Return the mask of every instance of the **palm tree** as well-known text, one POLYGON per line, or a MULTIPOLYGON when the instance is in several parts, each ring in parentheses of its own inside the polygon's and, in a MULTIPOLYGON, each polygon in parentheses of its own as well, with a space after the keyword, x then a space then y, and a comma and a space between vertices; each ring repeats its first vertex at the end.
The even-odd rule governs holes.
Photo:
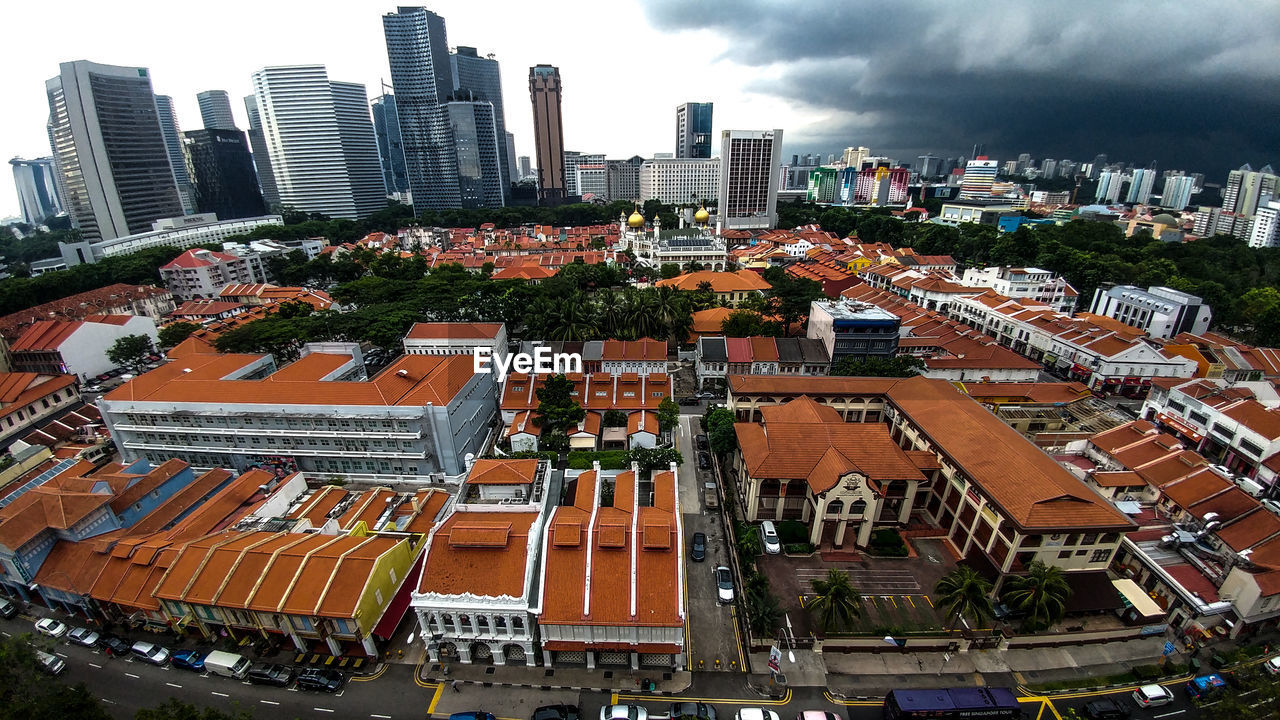
POLYGON ((616 339, 623 330, 624 319, 623 314, 623 307, 621 297, 615 290, 605 289, 596 293, 595 299, 597 304, 599 321, 599 330, 604 337, 616 339))
POLYGON ((960 565, 952 572, 941 578, 935 586, 935 592, 942 604, 948 608, 951 619, 948 626, 952 627, 965 615, 976 619, 991 617, 993 608, 989 595, 993 585, 968 565, 960 565))
POLYGON ((745 608, 749 621, 749 627, 754 634, 759 637, 767 637, 772 635, 778 627, 778 621, 782 613, 777 598, 766 590, 761 591, 748 591, 745 596, 745 608))
POLYGON ((1026 615, 1023 625, 1025 630, 1032 631, 1046 628, 1064 616, 1066 602, 1072 594, 1072 590, 1063 575, 1061 569, 1036 560, 1031 562, 1026 575, 1010 580, 1010 589, 1003 595, 1010 608, 1023 611, 1026 615))
POLYGON ((817 597, 808 603, 807 607, 818 615, 819 625, 824 633, 850 628, 856 618, 860 617, 862 612, 861 594, 852 584, 847 572, 834 568, 829 570, 825 580, 812 580, 812 586, 817 597))

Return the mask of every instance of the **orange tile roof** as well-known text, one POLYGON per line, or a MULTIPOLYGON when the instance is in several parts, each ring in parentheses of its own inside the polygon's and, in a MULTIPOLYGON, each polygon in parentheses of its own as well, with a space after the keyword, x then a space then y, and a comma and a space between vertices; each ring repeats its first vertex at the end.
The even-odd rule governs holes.
POLYGON ((673 278, 660 280, 655 284, 660 287, 674 287, 681 290, 695 291, 704 282, 709 283, 713 291, 719 293, 768 290, 772 287, 759 274, 749 270, 741 270, 734 272, 702 271, 684 274, 673 278))
POLYGON ((1270 409, 1255 400, 1246 399, 1224 410, 1223 414, 1239 422, 1270 441, 1280 440, 1280 409, 1270 409))
POLYGON ((1036 382, 1028 383, 1006 382, 972 383, 959 383, 961 391, 980 401, 1028 402, 1036 404, 1069 403, 1091 396, 1089 389, 1084 384, 1077 382, 1036 382))
POLYGON ((525 459, 476 459, 465 482, 471 484, 499 485, 510 484, 532 484, 536 478, 539 462, 535 457, 525 459))
POLYGON ((0 318, 0 334, 11 341, 21 335, 24 329, 36 322, 53 319, 62 320, 81 320, 90 315, 100 315, 107 311, 130 311, 133 303, 157 297, 171 297, 171 293, 164 288, 117 283, 98 289, 84 292, 38 305, 0 318))
POLYGON ((177 317, 189 316, 194 317, 210 317, 232 312, 244 307, 241 303, 206 299, 199 300, 188 300, 174 310, 171 315, 177 317))
POLYGON ((604 340, 601 357, 602 361, 665 361, 667 356, 667 346, 665 342, 648 338, 644 338, 636 341, 604 340))
POLYGON ((81 321, 41 320, 34 323, 23 332, 10 346, 11 352, 47 352, 56 351, 77 330, 83 325, 81 321))
POLYGON ((17 373, 0 373, 0 418, 24 409, 35 402, 63 389, 74 385, 77 378, 73 375, 48 375, 26 372, 17 373))
POLYGON ((434 322, 426 323, 414 323, 405 337, 411 339, 439 339, 446 338, 469 339, 492 339, 497 337, 502 328, 502 323, 476 323, 434 322))
MULTIPOLYGON (((616 376, 603 372, 588 374, 571 373, 566 376, 575 384, 571 396, 586 409, 602 412, 609 409, 632 410, 656 410, 662 399, 672 394, 672 377, 664 373, 651 373, 646 376, 640 376, 635 373, 626 373, 616 376)), ((521 373, 512 373, 503 387, 502 410, 513 412, 537 409, 539 403, 536 392, 545 381, 546 376, 537 376, 521 373)), ((466 357, 469 371, 472 358, 466 357)))
POLYGON ((226 404, 352 405, 403 406, 447 405, 473 376, 472 357, 461 355, 446 356, 404 355, 369 381, 320 381, 291 379, 291 372, 277 373, 258 380, 225 380, 219 379, 265 356, 257 355, 189 355, 176 362, 167 363, 122 385, 104 397, 111 401, 160 402, 212 402, 226 404))
POLYGON ((1141 487, 1147 485, 1146 481, 1136 473, 1131 471, 1112 471, 1110 472, 1099 472, 1093 473, 1091 477, 1096 484, 1102 487, 1141 487))
POLYGON ((531 531, 539 516, 538 511, 526 512, 454 512, 434 533, 418 585, 418 592, 451 595, 469 594, 486 597, 522 598, 526 592, 526 573, 531 531))

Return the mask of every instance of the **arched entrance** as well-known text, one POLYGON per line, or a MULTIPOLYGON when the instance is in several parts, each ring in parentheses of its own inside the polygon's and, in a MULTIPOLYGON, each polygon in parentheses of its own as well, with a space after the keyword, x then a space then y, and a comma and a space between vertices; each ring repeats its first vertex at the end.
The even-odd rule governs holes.
POLYGON ((526 654, 524 648, 518 645, 513 644, 509 644, 503 647, 503 654, 505 659, 508 664, 526 664, 526 654))
POLYGON ((493 658, 492 650, 488 644, 480 642, 471 643, 470 650, 471 657, 473 663, 487 664, 492 662, 493 658))

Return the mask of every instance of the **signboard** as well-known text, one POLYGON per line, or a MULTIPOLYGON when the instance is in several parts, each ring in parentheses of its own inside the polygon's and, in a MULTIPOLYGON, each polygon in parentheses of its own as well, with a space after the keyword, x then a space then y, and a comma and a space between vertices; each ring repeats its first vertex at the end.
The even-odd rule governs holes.
POLYGON ((780 672, 781 651, 778 646, 775 645, 770 647, 770 653, 768 662, 768 666, 771 671, 775 673, 780 672))
POLYGON ((1166 641, 1163 647, 1162 655, 1167 656, 1172 654, 1175 652, 1175 648, 1174 643, 1170 641, 1166 641))

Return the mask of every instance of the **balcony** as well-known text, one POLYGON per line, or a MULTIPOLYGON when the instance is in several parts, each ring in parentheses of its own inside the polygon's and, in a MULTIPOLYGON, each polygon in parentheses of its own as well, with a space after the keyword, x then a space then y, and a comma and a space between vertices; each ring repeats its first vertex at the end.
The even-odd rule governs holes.
POLYGON ((355 451, 327 448, 253 447, 173 445, 151 442, 125 440, 123 444, 127 448, 144 451, 149 450, 176 453, 222 453, 242 455, 288 455, 325 458, 334 457, 366 459, 370 458, 391 459, 424 460, 431 456, 426 450, 420 453, 376 451, 372 450, 355 451))
POLYGON ((242 427, 235 428, 175 425, 170 424, 156 425, 141 425, 130 423, 118 423, 114 426, 120 431, 202 434, 229 436, 250 435, 268 437, 360 438, 411 440, 424 439, 422 431, 410 432, 381 429, 372 430, 304 429, 242 427))

